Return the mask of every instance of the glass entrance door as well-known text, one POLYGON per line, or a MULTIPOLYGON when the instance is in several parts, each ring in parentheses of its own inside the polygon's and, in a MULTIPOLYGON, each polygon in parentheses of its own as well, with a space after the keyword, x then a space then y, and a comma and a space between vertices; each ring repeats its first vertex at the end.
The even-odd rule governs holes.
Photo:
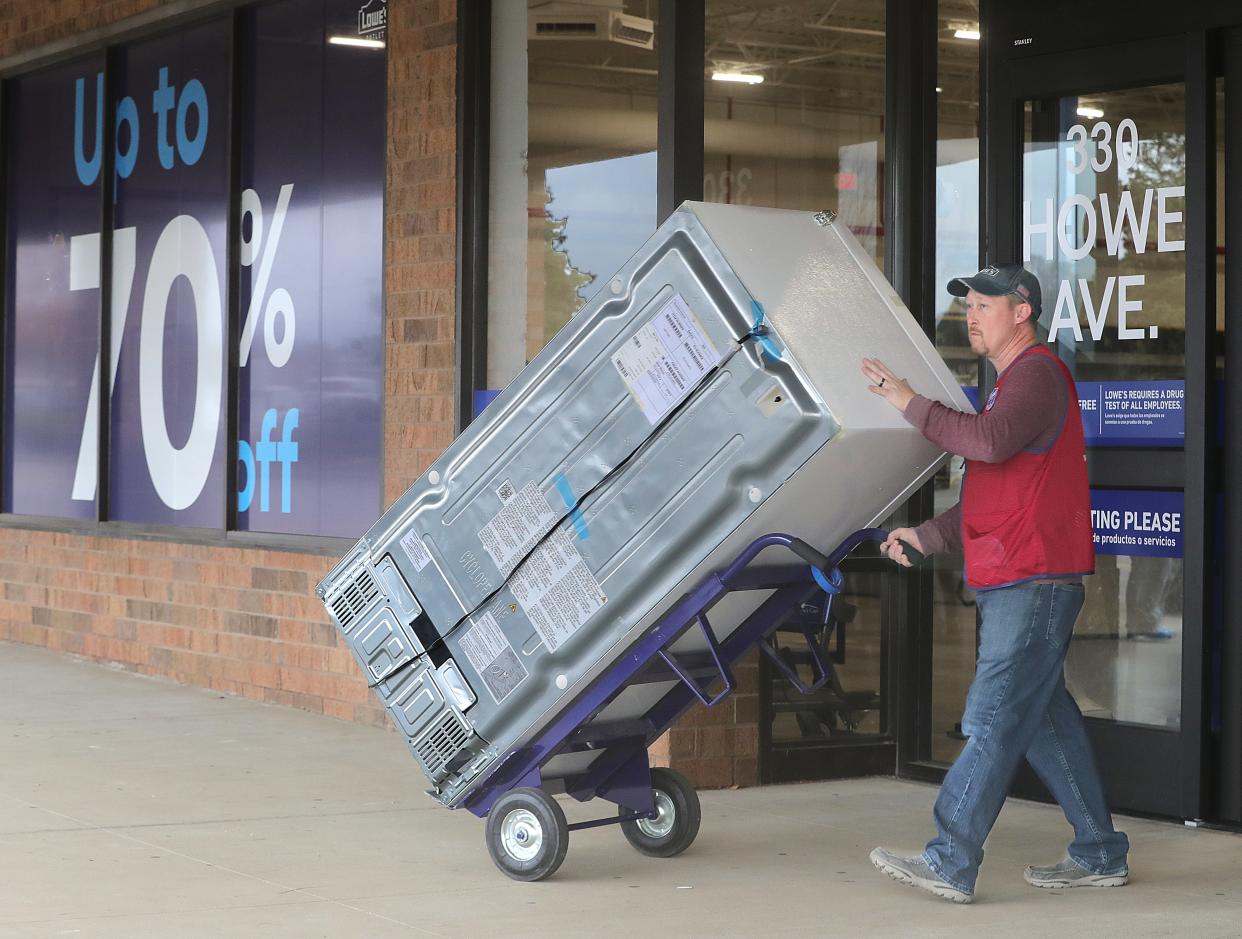
POLYGON ((1111 459, 1092 459, 1092 513, 1097 561, 1066 666, 1068 686, 1088 718, 1174 732, 1181 727, 1181 666, 1183 637, 1184 473, 1152 472, 1153 464, 1162 459, 1172 467, 1185 445, 1186 226, 1185 221, 1186 141, 1183 82, 1024 101, 1022 260, 1046 284, 1041 333, 1075 375, 1090 457, 1109 449, 1111 459))
POLYGON ((989 240, 996 262, 1021 261, 1040 277, 1044 301, 1039 334, 1075 375, 1087 441, 1097 562, 1066 665, 1067 682, 1087 719, 1110 797, 1116 808, 1192 817, 1200 814, 1203 707, 1205 486, 1204 431, 1210 376, 1204 375, 1209 323, 1199 258, 1204 258, 1205 182, 1209 119, 1187 105, 1206 77, 1169 74, 1167 46, 1160 62, 1138 46, 1113 48, 1092 56, 1031 56, 1008 70, 989 120, 990 172, 989 191, 989 240))

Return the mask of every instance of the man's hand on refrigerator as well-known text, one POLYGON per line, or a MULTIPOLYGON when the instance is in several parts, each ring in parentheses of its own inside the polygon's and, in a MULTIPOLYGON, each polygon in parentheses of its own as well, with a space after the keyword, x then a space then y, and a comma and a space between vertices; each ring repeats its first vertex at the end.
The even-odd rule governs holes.
POLYGON ((915 393, 907 381, 896 376, 884 363, 877 359, 863 358, 862 372, 872 383, 870 391, 883 397, 900 411, 904 412, 911 400, 915 397, 915 393))

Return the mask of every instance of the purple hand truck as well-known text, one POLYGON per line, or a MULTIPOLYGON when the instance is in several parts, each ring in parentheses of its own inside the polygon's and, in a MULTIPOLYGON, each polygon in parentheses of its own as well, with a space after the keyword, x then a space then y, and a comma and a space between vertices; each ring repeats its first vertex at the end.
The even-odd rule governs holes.
POLYGON ((564 860, 570 831, 619 824, 627 840, 642 854, 669 858, 687 849, 698 834, 701 816, 697 793, 686 778, 672 769, 650 767, 647 748, 696 700, 711 708, 722 702, 736 687, 729 667, 756 644, 779 671, 799 692, 810 695, 833 677, 829 654, 814 634, 829 623, 832 601, 844 582, 838 565, 861 542, 885 540, 888 532, 870 527, 853 533, 828 556, 789 534, 770 533, 755 540, 726 568, 710 575, 658 620, 630 651, 597 678, 591 687, 528 745, 512 751, 476 782, 458 806, 487 819, 486 838, 490 856, 502 872, 516 880, 537 881, 552 875, 564 860), (639 719, 592 723, 592 719, 631 684, 680 681, 639 719), (725 640, 719 641, 707 617, 712 607, 729 592, 758 590, 773 591, 725 640), (617 816, 570 824, 552 795, 563 791, 580 802, 598 798, 618 805, 617 816), (774 634, 778 627, 803 633, 815 677, 808 684, 781 655, 774 634), (584 773, 545 781, 540 769, 556 755, 585 751, 600 752, 584 773), (669 650, 682 635, 696 625, 701 631, 709 652, 695 656, 676 656, 669 650), (750 566, 764 550, 774 547, 786 548, 803 563, 758 567, 750 566), (820 592, 825 596, 814 619, 805 615, 802 606, 820 592), (718 679, 724 685, 714 695, 707 690, 718 679))

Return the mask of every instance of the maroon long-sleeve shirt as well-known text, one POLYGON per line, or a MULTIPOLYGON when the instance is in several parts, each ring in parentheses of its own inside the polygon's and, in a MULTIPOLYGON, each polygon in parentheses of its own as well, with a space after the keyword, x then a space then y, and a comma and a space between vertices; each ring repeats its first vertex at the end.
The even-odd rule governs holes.
MULTIPOLYGON (((1043 450, 1053 445, 1065 418, 1068 402, 1066 385, 1054 361, 1042 355, 1028 355, 1014 362, 1006 371, 1003 392, 996 395, 991 407, 978 414, 960 412, 918 395, 907 406, 904 417, 929 440, 946 451, 977 461, 1000 464, 1023 450, 1043 450)), ((961 502, 915 529, 926 554, 959 549, 961 545, 961 502)))

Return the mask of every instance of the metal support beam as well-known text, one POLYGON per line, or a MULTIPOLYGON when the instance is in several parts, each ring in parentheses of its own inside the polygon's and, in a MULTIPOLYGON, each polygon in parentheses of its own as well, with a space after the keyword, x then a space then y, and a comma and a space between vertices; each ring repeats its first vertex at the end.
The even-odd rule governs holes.
MULTIPOLYGON (((98 346, 97 427, 96 522, 103 522, 111 517, 110 499, 111 461, 111 403, 112 371, 110 350, 112 345, 112 300, 114 221, 117 182, 115 144, 116 121, 105 118, 102 135, 103 156, 99 178, 100 192, 100 233, 98 346)), ((104 71, 104 116, 115 114, 114 101, 117 97, 118 51, 114 48, 106 51, 104 71)))
POLYGON ((474 419, 474 390, 486 387, 488 307, 489 185, 491 42, 491 0, 476 0, 458 5, 457 88, 457 240, 456 319, 457 346, 456 426, 459 433, 474 419))
MULTIPOLYGON (((884 223, 885 271, 896 291, 930 336, 934 338, 935 213, 937 25, 936 5, 914 0, 887 0, 884 223)), ((885 729, 896 736, 898 766, 920 759, 930 738, 931 658, 931 579, 927 572, 919 569, 887 575, 882 604, 882 625, 887 666, 881 674, 886 713, 897 716, 885 729)), ((906 504, 899 516, 901 524, 917 523, 933 515, 933 484, 929 482, 906 504)))
POLYGON ((1186 474, 1184 528, 1188 535, 1184 559, 1183 677, 1181 695, 1183 754, 1181 769, 1181 813, 1184 818, 1202 818, 1206 803, 1204 762, 1209 694, 1205 641, 1213 611, 1209 583, 1215 523, 1215 460, 1211 459, 1216 423, 1214 384, 1216 357, 1216 220, 1215 45, 1205 32, 1194 32, 1186 37, 1186 217, 1185 448, 1187 455, 1200 455, 1203 468, 1186 474))
POLYGON ((658 80, 657 224, 662 223, 684 200, 701 200, 703 194, 705 19, 704 3, 673 0, 660 0, 657 28, 658 80))
MULTIPOLYGON (((1221 663, 1219 813, 1223 819, 1242 823, 1242 578, 1226 575, 1242 557, 1242 492, 1237 481, 1242 480, 1242 320, 1225 326, 1225 377, 1223 410, 1224 432, 1224 481, 1235 480, 1225 487, 1221 539, 1223 555, 1214 565, 1222 582, 1223 600, 1221 663)), ((1225 242, 1242 256, 1242 142, 1242 29, 1229 33, 1225 45, 1225 184, 1224 201, 1225 242)), ((1242 261, 1224 265, 1226 309, 1242 308, 1242 261)))

